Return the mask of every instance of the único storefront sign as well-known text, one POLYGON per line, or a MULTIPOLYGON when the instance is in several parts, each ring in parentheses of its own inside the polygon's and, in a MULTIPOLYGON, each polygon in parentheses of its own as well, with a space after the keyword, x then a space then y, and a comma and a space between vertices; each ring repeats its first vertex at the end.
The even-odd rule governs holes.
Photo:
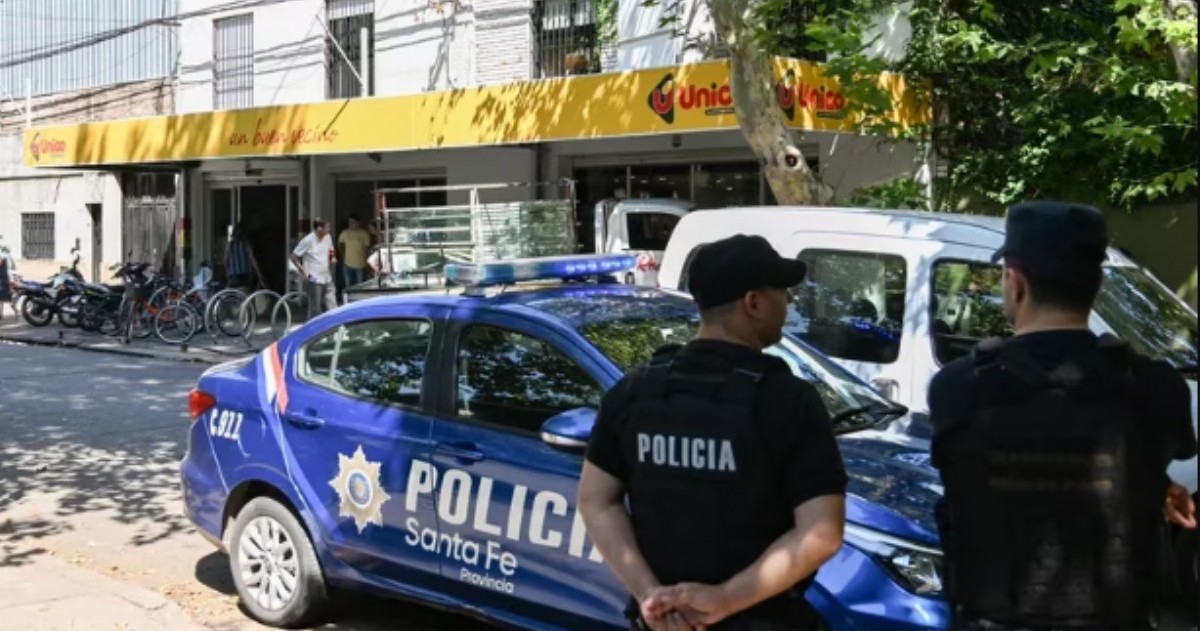
MULTIPOLYGON (((703 84, 677 80, 675 73, 666 73, 648 96, 648 107, 667 124, 675 124, 677 111, 702 111, 707 117, 734 113, 734 102, 729 81, 703 84)), ((824 85, 798 80, 794 69, 788 69, 775 85, 775 100, 789 121, 795 121, 800 111, 807 110, 818 118, 841 119, 846 115, 846 98, 840 91, 824 85)))

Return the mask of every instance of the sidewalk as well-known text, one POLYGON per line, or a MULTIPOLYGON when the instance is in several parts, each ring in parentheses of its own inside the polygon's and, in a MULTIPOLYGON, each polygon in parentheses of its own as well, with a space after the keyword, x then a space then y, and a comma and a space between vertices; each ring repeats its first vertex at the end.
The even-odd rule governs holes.
POLYGON ((179 606, 156 593, 119 582, 102 574, 77 567, 53 556, 43 554, 26 557, 28 564, 0 568, 0 619, 5 629, 23 629, 43 631, 203 631, 203 627, 192 622, 179 606))
POLYGON ((204 332, 198 333, 189 343, 186 351, 179 347, 165 344, 155 337, 142 340, 134 339, 127 345, 115 338, 97 333, 90 333, 62 327, 56 321, 45 327, 32 327, 18 316, 16 320, 8 309, 0 323, 0 342, 11 342, 35 345, 51 346, 166 360, 215 364, 249 355, 254 351, 239 339, 222 338, 215 346, 212 339, 204 332))

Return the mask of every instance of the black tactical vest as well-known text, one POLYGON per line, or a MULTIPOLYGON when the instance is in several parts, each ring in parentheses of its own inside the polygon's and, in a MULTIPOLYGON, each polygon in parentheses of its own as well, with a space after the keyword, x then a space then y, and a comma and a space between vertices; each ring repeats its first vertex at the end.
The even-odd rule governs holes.
POLYGON ((1091 352, 1068 360, 1049 373, 1018 347, 991 340, 981 343, 975 354, 976 381, 970 392, 972 416, 947 433, 941 448, 950 532, 947 553, 947 579, 958 622, 985 620, 1011 628, 1086 629, 1131 629, 1145 623, 1147 612, 1137 543, 1152 535, 1154 506, 1161 506, 1161 494, 1146 503, 1147 485, 1133 455, 1139 415, 1132 353, 1122 342, 1106 335, 1091 352))
POLYGON ((627 419, 622 434, 622 447, 631 465, 628 493, 635 534, 649 565, 664 584, 685 581, 719 584, 754 562, 771 543, 793 526, 792 510, 782 499, 781 478, 770 459, 758 431, 756 399, 763 374, 737 370, 714 374, 684 373, 670 356, 656 357, 632 386, 627 419))

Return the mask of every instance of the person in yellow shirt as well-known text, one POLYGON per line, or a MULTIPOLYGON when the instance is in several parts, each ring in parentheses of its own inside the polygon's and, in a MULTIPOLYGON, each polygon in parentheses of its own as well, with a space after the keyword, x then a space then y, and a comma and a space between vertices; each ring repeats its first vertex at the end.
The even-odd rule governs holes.
POLYGON ((367 256, 370 251, 372 240, 370 233, 362 227, 360 219, 357 215, 350 215, 347 228, 343 230, 338 238, 339 259, 343 262, 344 280, 344 287, 349 288, 366 280, 367 256))

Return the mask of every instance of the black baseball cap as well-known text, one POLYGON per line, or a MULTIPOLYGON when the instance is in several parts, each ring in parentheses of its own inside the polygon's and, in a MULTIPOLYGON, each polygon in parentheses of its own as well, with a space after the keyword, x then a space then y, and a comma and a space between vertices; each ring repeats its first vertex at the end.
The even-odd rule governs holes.
POLYGON ((1109 238, 1103 212, 1091 206, 1067 202, 1037 201, 1014 205, 1007 211, 1005 244, 991 257, 994 263, 1003 259, 1028 273, 1044 277, 1070 279, 1080 274, 1097 271, 1107 257, 1109 238))
POLYGON ((688 269, 688 289, 697 305, 702 309, 719 306, 741 299, 748 292, 765 288, 788 289, 802 282, 806 274, 806 265, 801 261, 782 257, 764 237, 739 234, 730 237, 702 245, 693 258, 688 269))

